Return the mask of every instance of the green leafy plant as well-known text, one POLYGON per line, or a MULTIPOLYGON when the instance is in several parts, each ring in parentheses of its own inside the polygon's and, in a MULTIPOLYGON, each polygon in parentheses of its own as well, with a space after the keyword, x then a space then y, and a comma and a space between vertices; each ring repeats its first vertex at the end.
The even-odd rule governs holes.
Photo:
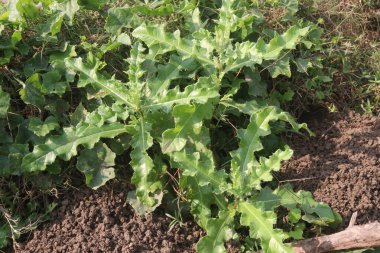
MULTIPOLYGON (((301 49, 307 50, 317 44, 312 34, 316 29, 312 24, 299 22, 281 33, 272 33, 269 40, 259 36, 252 29, 260 15, 252 16, 250 10, 256 6, 249 1, 223 0, 216 6, 218 15, 211 21, 204 20, 202 5, 197 6, 196 2, 159 1, 155 4, 141 3, 130 6, 114 7, 108 10, 105 27, 109 40, 99 47, 83 42, 79 45, 66 43, 58 48, 52 47, 47 59, 33 55, 29 62, 32 66, 23 68, 25 78, 17 78, 16 83, 22 90, 17 94, 10 85, 0 92, 0 121, 4 137, 0 153, 1 175, 30 177, 46 174, 50 177, 60 173, 64 164, 70 164, 83 173, 87 186, 97 189, 117 175, 117 155, 128 154, 133 175, 131 181, 136 189, 129 193, 129 203, 142 215, 152 211, 163 201, 167 181, 166 172, 174 169, 179 171, 178 186, 184 193, 194 219, 207 233, 198 243, 197 252, 225 252, 224 243, 245 228, 252 239, 259 241, 264 252, 293 252, 283 241, 287 239, 300 239, 306 222, 321 226, 333 225, 340 217, 326 205, 313 200, 311 194, 303 191, 295 192, 288 186, 275 186, 272 173, 279 170, 282 162, 291 158, 293 152, 288 146, 281 144, 279 136, 284 131, 304 131, 312 134, 305 124, 298 124, 291 115, 280 108, 281 100, 267 95, 267 88, 260 79, 265 75, 274 80, 280 76, 291 77, 293 62, 305 73, 309 67, 309 62, 301 58, 293 59, 292 51, 301 49), (13 123, 7 118, 10 111, 10 98, 20 96, 24 106, 35 109, 37 115, 24 117, 14 116, 13 123), (127 51, 126 64, 116 71, 110 70, 105 56, 120 49, 127 51), (233 144, 219 154, 215 136, 230 136, 233 144), (182 15, 184 25, 174 31, 173 26, 159 24, 158 20, 176 23, 172 15, 182 15), (279 216, 288 216, 290 221, 283 229, 276 226, 279 216), (275 140, 278 145, 268 145, 270 139, 275 140), (73 104, 73 97, 80 101, 73 104), (278 209, 285 210, 277 215, 278 209)), ((44 44, 55 43, 64 34, 63 29, 73 24, 75 14, 85 7, 92 10, 104 7, 104 0, 97 5, 86 1, 67 0, 41 3, 50 13, 38 32, 44 44)), ((26 13, 25 8, 34 2, 21 0, 9 2, 9 11, 2 16, 4 21, 25 27, 26 17, 36 18, 36 13, 26 13)), ((298 11, 297 1, 282 1, 290 17, 298 11)), ((290 92, 283 94, 277 93, 285 101, 290 92)), ((6 50, 15 50, 15 44, 6 50)))

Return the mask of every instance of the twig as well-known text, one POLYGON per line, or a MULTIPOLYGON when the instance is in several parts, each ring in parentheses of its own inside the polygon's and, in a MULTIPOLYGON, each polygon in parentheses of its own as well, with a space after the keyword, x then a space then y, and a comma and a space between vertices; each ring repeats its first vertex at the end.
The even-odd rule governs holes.
POLYGON ((348 228, 353 227, 355 224, 358 212, 356 210, 352 215, 349 223, 348 228))
POLYGON ((359 226, 354 226, 350 227, 343 231, 330 235, 323 236, 304 240, 291 244, 291 245, 296 253, 321 253, 334 251, 351 249, 368 248, 376 247, 380 246, 380 223, 378 222, 368 224, 359 226))
POLYGON ((325 137, 326 137, 327 133, 333 129, 333 127, 338 123, 334 121, 334 122, 328 129, 323 132, 323 134, 318 138, 321 139, 325 137))
MULTIPOLYGON (((292 247, 295 253, 322 253, 335 251, 342 250, 354 249, 367 248, 374 248, 380 246, 380 222, 376 222, 363 225, 350 227, 343 231, 334 234, 302 240, 298 242, 287 244, 292 247)), ((263 253, 263 251, 261 250, 255 253, 263 253)))
POLYGON ((290 182, 301 181, 314 179, 321 178, 319 177, 309 177, 307 178, 301 178, 297 179, 283 180, 279 181, 279 183, 290 182))

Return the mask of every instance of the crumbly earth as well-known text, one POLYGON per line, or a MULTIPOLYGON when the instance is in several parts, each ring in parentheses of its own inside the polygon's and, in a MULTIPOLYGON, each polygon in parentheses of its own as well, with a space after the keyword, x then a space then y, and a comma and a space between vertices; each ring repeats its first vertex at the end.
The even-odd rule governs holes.
POLYGON ((103 187, 97 191, 87 190, 76 191, 64 197, 59 206, 53 213, 50 222, 43 225, 37 230, 33 232, 27 242, 20 243, 16 252, 22 253, 31 252, 47 253, 64 252, 77 253, 88 252, 96 253, 105 252, 185 252, 195 252, 195 244, 204 233, 194 222, 185 222, 182 226, 176 225, 170 230, 171 219, 165 216, 163 212, 157 212, 144 218, 134 213, 130 206, 125 203, 126 193, 116 189, 112 185, 103 187))
POLYGON ((289 142, 294 151, 294 158, 283 166, 283 172, 280 176, 282 181, 290 181, 295 188, 311 191, 316 199, 328 204, 342 215, 344 226, 348 224, 353 213, 357 211, 357 225, 380 220, 380 117, 363 116, 353 112, 348 113, 309 115, 308 119, 309 127, 316 133, 316 137, 308 139, 298 136, 293 136, 289 142))
MULTIPOLYGON (((357 223, 361 224, 380 219, 380 118, 363 116, 355 113, 341 113, 343 114, 311 115, 304 119, 318 136, 309 139, 301 136, 293 136, 290 140, 290 144, 295 152, 294 158, 284 165, 283 172, 276 176, 282 182, 290 182, 297 188, 312 191, 317 200, 326 202, 343 215, 345 225, 347 224, 353 212, 358 211, 357 223)), ((165 216, 165 211, 159 211, 145 218, 138 217, 125 202, 126 193, 114 183, 95 191, 89 190, 81 190, 72 192, 61 199, 59 205, 53 213, 51 221, 44 224, 19 245, 15 252, 21 253, 38 252, 132 252, 195 252, 195 244, 204 233, 194 222, 187 222, 182 226, 176 225, 170 230, 171 219, 165 216)), ((238 252, 238 246, 234 247, 228 244, 229 252, 238 252)))

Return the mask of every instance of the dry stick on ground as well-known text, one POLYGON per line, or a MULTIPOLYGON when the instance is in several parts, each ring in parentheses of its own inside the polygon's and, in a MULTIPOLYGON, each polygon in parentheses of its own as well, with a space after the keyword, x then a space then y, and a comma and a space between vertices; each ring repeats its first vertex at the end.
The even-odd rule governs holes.
POLYGON ((369 248, 376 247, 380 246, 380 222, 375 222, 364 225, 348 227, 346 230, 333 234, 309 239, 304 240, 291 244, 293 248, 295 253, 320 253, 348 249, 369 248))

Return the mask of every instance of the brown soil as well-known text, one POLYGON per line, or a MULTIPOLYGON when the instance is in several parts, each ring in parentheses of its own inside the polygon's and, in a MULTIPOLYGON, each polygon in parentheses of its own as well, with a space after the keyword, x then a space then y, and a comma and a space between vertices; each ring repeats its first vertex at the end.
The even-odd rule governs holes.
MULTIPOLYGON (((292 136, 290 143, 295 152, 295 157, 284 166, 284 170, 279 176, 281 181, 291 181, 295 188, 312 191, 317 200, 326 202, 342 214, 346 225, 354 211, 358 211, 357 223, 361 224, 380 219, 380 118, 363 116, 353 113, 347 114, 330 114, 325 117, 310 115, 305 120, 318 136, 310 139, 299 136, 292 136)), ((53 214, 50 222, 43 225, 31 234, 18 248, 16 252, 131 252, 194 252, 196 243, 204 233, 194 222, 187 222, 182 226, 176 225, 169 231, 171 219, 165 216, 165 210, 161 210, 145 218, 138 217, 125 202, 126 194, 123 190, 129 188, 118 186, 114 183, 97 191, 85 190, 74 191, 63 197, 53 214)), ((228 252, 238 252, 238 247, 228 245, 228 252)))
POLYGON ((316 133, 316 137, 308 139, 296 135, 290 140, 290 145, 294 150, 294 158, 284 166, 281 180, 290 181, 296 188, 311 191, 316 199, 328 204, 342 215, 344 221, 343 225, 347 225, 353 213, 358 211, 357 224, 363 224, 372 221, 380 220, 380 118, 364 116, 351 112, 350 113, 330 114, 324 117, 313 115, 308 116, 309 127, 316 133))
POLYGON ((31 252, 47 253, 62 252, 90 252, 94 253, 101 252, 195 252, 196 243, 203 234, 202 230, 192 222, 185 222, 183 226, 176 225, 170 230, 171 219, 165 216, 163 212, 157 212, 144 218, 139 217, 125 202, 127 193, 110 186, 106 186, 96 191, 86 189, 75 191, 64 197, 57 209, 53 212, 50 223, 45 224, 31 234, 26 243, 20 243, 16 252, 22 253, 31 252))

